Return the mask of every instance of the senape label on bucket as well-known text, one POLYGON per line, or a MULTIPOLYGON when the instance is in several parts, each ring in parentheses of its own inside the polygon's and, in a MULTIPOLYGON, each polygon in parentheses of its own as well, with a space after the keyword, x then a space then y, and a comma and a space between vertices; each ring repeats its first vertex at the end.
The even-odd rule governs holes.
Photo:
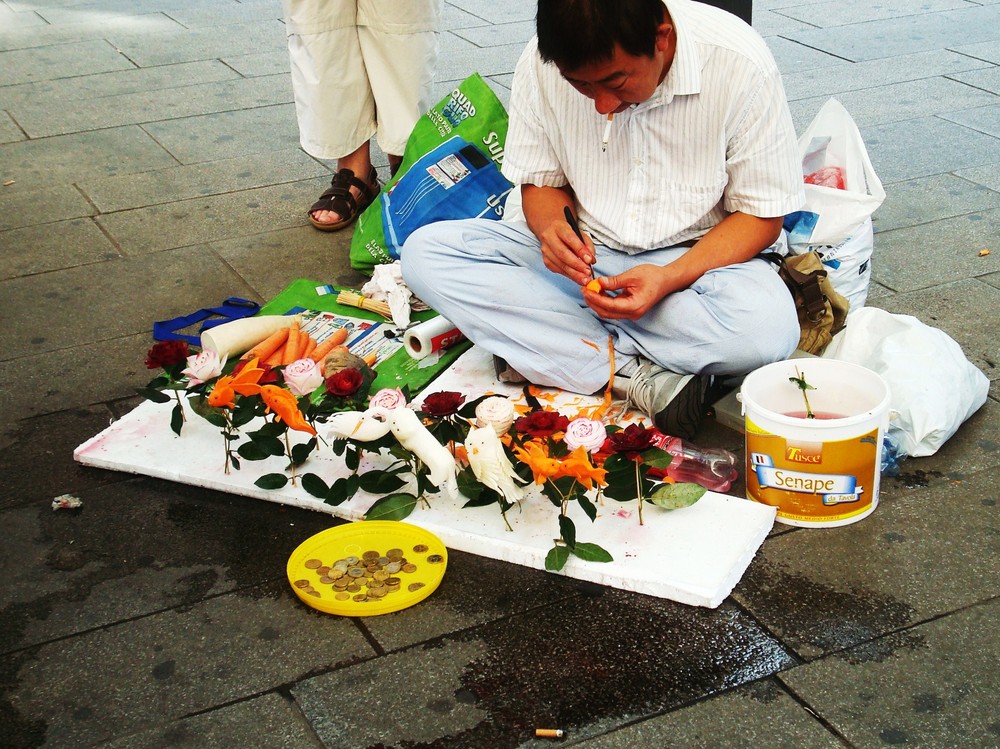
POLYGON ((821 523, 844 520, 868 511, 872 505, 877 466, 878 428, 846 439, 818 442, 808 442, 773 434, 747 420, 747 492, 755 500, 777 507, 777 516, 791 520, 821 523))

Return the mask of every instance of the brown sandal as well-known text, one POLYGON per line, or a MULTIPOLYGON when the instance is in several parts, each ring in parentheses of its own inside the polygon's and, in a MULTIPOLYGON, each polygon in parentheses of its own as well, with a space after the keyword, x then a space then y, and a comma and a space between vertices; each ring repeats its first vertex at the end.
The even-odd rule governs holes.
POLYGON ((336 231, 351 225, 374 200, 381 188, 376 169, 372 166, 367 183, 357 178, 352 170, 342 168, 332 178, 331 185, 309 209, 308 216, 310 223, 316 228, 322 231, 336 231), (313 213, 322 210, 336 212, 342 220, 334 222, 319 222, 313 217, 313 213), (357 198, 351 191, 352 186, 358 188, 361 193, 357 198))

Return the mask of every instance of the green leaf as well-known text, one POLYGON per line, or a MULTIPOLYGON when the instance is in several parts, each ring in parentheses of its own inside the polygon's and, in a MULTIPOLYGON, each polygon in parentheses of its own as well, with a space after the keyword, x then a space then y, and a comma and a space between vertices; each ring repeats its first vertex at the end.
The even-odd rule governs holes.
POLYGON ((237 457, 230 452, 229 459, 232 466, 235 470, 240 470, 240 463, 237 457))
POLYGON ((349 448, 346 452, 345 457, 345 464, 348 469, 352 471, 356 471, 360 465, 361 451, 356 449, 349 448))
POLYGON ((674 456, 662 449, 653 447, 642 452, 641 455, 645 469, 652 468, 665 469, 674 461, 674 456))
POLYGON ((227 426, 224 415, 218 411, 203 409, 199 411, 196 407, 195 412, 211 424, 221 429, 225 429, 227 426))
POLYGON ((237 448, 237 453, 246 460, 253 461, 263 460, 271 457, 269 453, 261 449, 256 443, 252 442, 245 442, 237 448))
POLYGON ((693 483, 676 483, 672 484, 664 484, 655 490, 650 497, 649 501, 661 508, 673 510, 690 506, 697 502, 707 491, 704 487, 693 483))
POLYGON ((565 565, 570 555, 570 551, 567 547, 556 545, 547 553, 545 561, 545 569, 551 571, 560 571, 565 565))
POLYGON ((264 474, 253 483, 260 488, 268 490, 278 489, 284 487, 288 481, 288 477, 280 473, 264 474))
POLYGON ((359 486, 359 480, 357 476, 353 474, 346 478, 337 479, 331 486, 324 499, 324 503, 336 506, 340 504, 354 496, 358 490, 359 486))
POLYGON ((178 402, 173 408, 171 414, 170 427, 177 435, 181 435, 182 428, 184 423, 184 417, 181 405, 178 402))
POLYGON ((305 443, 294 445, 291 451, 291 459, 293 464, 297 466, 305 462, 317 444, 316 438, 312 438, 305 443))
POLYGON ((151 388, 136 388, 137 393, 146 399, 158 403, 163 403, 171 401, 171 396, 158 390, 151 388))
POLYGON ((284 422, 280 422, 268 421, 255 432, 250 434, 251 438, 256 438, 254 436, 278 438, 288 429, 284 422))
POLYGON ((597 513, 597 508, 587 495, 582 493, 577 496, 577 500, 580 506, 593 523, 596 519, 597 513))
POLYGON ((360 486, 363 490, 372 494, 384 494, 396 491, 405 485, 406 481, 392 472, 380 470, 372 470, 360 476, 360 486))
POLYGON ((573 521, 567 516, 560 514, 558 520, 561 537, 565 544, 572 550, 576 543, 576 530, 573 521))
MULTIPOLYGON (((486 488, 479 482, 471 468, 467 467, 458 472, 457 479, 457 484, 459 492, 464 496, 471 500, 477 500, 486 488)), ((465 506, 480 506, 478 505, 467 505, 465 506)))
POLYGON ((609 562, 613 561, 613 557, 604 549, 596 544, 588 543, 577 543, 571 550, 574 555, 586 561, 597 562, 609 562))
POLYGON ((365 520, 402 520, 409 516, 417 504, 417 496, 401 493, 386 496, 376 501, 365 514, 365 520))
MULTIPOLYGON (((503 507, 504 503, 500 494, 491 489, 485 488, 475 497, 469 498, 467 502, 461 507, 466 508, 483 507, 500 502, 502 511, 506 512, 506 508, 503 507)), ((508 504, 508 507, 512 506, 508 504)))
POLYGON ((306 492, 315 497, 321 499, 325 499, 329 491, 329 488, 324 480, 314 473, 306 473, 301 476, 301 485, 306 492))
POLYGON ((250 435, 253 444, 268 456, 281 456, 285 454, 285 448, 283 443, 279 438, 261 435, 259 431, 250 435))

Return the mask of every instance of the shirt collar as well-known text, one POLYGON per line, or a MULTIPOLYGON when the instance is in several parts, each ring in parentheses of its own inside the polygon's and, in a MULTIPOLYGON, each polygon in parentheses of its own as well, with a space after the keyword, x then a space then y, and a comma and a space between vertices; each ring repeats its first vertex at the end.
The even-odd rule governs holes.
POLYGON ((670 14, 673 24, 676 44, 674 58, 669 71, 663 82, 659 85, 651 98, 639 106, 653 106, 669 103, 674 96, 696 94, 701 91, 701 72, 702 62, 695 36, 696 31, 690 22, 687 13, 686 0, 663 0, 670 14))

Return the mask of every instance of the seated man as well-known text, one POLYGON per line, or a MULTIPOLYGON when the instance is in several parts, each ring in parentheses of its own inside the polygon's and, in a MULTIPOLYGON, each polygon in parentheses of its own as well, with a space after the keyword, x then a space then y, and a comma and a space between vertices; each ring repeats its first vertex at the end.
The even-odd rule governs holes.
POLYGON ((430 224, 412 235, 401 252, 403 277, 415 294, 460 328, 471 341, 499 357, 533 383, 584 393, 599 392, 609 382, 611 337, 617 367, 612 386, 667 434, 690 438, 700 425, 711 376, 739 375, 792 354, 800 335, 793 300, 771 264, 755 256, 779 240, 783 216, 801 207, 804 197, 795 133, 778 70, 764 42, 749 26, 728 12, 688 0, 538 0, 537 31, 515 68, 503 173, 520 188, 524 221, 465 220, 430 224), (586 233, 578 236, 568 219, 576 215, 586 233), (582 289, 594 276, 602 291, 582 289))

